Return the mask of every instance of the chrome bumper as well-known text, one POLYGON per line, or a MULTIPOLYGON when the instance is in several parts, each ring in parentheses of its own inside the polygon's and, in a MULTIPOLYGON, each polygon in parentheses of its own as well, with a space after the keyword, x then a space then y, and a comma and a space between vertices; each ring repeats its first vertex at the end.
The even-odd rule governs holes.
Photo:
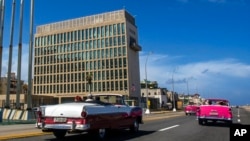
POLYGON ((90 129, 90 124, 74 124, 76 123, 68 124, 49 124, 41 123, 37 123, 36 126, 37 128, 42 129, 57 129, 68 130, 72 130, 72 131, 76 130, 80 130, 82 131, 90 129))

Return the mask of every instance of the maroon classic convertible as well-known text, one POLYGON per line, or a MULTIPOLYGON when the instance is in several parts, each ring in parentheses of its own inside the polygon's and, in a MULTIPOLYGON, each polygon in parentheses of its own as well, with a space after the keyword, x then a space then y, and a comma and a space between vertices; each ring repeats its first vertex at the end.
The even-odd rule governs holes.
POLYGON ((96 97, 92 100, 88 100, 84 101, 67 103, 54 105, 45 106, 41 106, 37 112, 38 116, 36 126, 37 128, 42 129, 43 132, 52 132, 56 138, 62 138, 68 133, 79 133, 86 132, 97 133, 99 139, 101 139, 105 137, 107 129, 125 129, 127 128, 136 133, 139 129, 139 124, 142 123, 142 108, 137 106, 129 106, 125 103, 122 95, 116 94, 100 94, 92 96, 96 97))

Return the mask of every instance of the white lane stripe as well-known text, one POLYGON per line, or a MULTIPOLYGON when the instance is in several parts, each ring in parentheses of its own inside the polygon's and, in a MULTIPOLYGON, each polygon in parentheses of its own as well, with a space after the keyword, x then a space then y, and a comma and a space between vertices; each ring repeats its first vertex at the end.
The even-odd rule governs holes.
POLYGON ((180 125, 176 125, 172 126, 158 130, 159 131, 163 131, 173 128, 178 127, 180 125))

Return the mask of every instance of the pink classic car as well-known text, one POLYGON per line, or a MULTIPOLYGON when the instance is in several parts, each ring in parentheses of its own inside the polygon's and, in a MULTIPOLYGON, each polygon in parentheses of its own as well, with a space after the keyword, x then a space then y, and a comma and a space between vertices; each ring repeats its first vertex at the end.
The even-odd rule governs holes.
POLYGON ((186 115, 195 115, 197 111, 197 110, 199 107, 199 105, 191 104, 188 105, 184 107, 184 111, 186 115))
POLYGON ((198 109, 196 114, 198 121, 198 123, 202 125, 202 124, 206 124, 208 120, 209 121, 215 122, 218 121, 223 121, 230 124, 232 123, 233 116, 231 108, 229 104, 229 101, 225 99, 206 99, 202 106, 201 104, 198 109))
POLYGON ((78 133, 87 132, 96 133, 98 138, 102 139, 105 137, 107 129, 130 129, 130 131, 137 132, 139 129, 139 124, 143 123, 142 118, 142 108, 137 106, 129 106, 125 104, 124 100, 122 95, 116 94, 101 94, 97 95, 93 95, 93 99, 88 99, 85 101, 79 101, 54 105, 45 106, 41 106, 37 112, 38 117, 37 120, 36 127, 40 129, 44 132, 52 132, 56 138, 62 138, 68 133, 78 133))

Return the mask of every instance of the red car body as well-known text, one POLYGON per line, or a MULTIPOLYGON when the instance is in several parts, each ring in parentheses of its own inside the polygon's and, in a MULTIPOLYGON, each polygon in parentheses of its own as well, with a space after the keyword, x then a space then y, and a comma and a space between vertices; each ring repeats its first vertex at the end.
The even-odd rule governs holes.
POLYGON ((223 121, 228 123, 231 124, 232 122, 233 117, 232 110, 229 104, 229 101, 225 99, 206 99, 204 104, 200 105, 199 107, 196 114, 198 121, 199 124, 206 124, 208 120, 209 121, 215 122, 219 121, 223 121))
POLYGON ((68 133, 96 132, 99 139, 104 138, 106 133, 106 129, 122 129, 120 128, 129 129, 135 132, 139 130, 139 124, 143 123, 142 118, 142 108, 137 106, 129 106, 125 104, 123 96, 118 94, 100 94, 95 96, 100 98, 100 100, 87 101, 75 102, 59 104, 55 105, 41 106, 37 112, 38 116, 36 126, 37 128, 42 129, 43 132, 51 132, 58 138, 62 138, 68 133))
POLYGON ((197 111, 197 110, 199 107, 199 105, 188 105, 184 107, 184 111, 186 115, 195 115, 197 111))

